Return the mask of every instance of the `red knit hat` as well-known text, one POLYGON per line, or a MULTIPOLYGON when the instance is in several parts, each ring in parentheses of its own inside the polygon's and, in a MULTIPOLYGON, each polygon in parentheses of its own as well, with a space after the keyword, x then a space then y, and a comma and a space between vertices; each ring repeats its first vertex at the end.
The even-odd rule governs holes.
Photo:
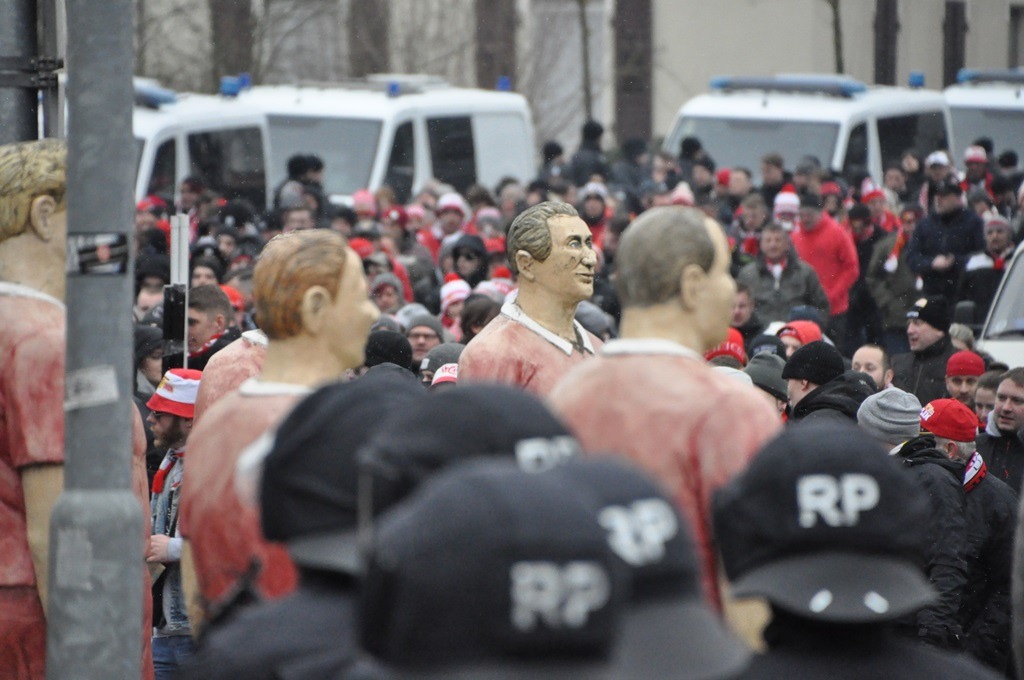
POLYGON ((926 405, 921 412, 921 428, 937 436, 959 442, 973 442, 977 436, 978 426, 978 418, 974 411, 957 400, 949 398, 934 400, 926 405))
POLYGON ((804 345, 816 341, 822 340, 822 334, 819 326, 812 321, 802 320, 797 320, 789 322, 776 333, 779 338, 789 336, 795 337, 804 345))
POLYGON ((946 371, 946 376, 970 376, 977 377, 982 375, 985 371, 985 366, 984 361, 980 355, 968 350, 962 350, 951 355, 947 362, 946 371))
POLYGON ((146 404, 153 412, 166 413, 188 419, 194 418, 194 407, 201 378, 201 371, 190 369, 169 369, 146 404))
POLYGON ((373 243, 364 238, 359 237, 350 239, 348 243, 349 247, 353 249, 361 259, 365 259, 373 255, 374 251, 373 243))
POLYGON ((884 192, 880 188, 876 188, 869 191, 862 196, 861 201, 862 203, 866 204, 873 200, 878 199, 885 199, 886 197, 884 192))
POLYGON ((708 351, 705 355, 706 360, 710 360, 718 356, 730 356, 738 360, 740 364, 745 366, 747 362, 747 357, 744 348, 744 342, 742 334, 736 328, 729 328, 726 339, 717 346, 708 351))
POLYGON ((218 287, 227 295, 232 307, 236 311, 244 310, 245 302, 243 294, 237 289, 232 286, 226 284, 222 284, 218 287))

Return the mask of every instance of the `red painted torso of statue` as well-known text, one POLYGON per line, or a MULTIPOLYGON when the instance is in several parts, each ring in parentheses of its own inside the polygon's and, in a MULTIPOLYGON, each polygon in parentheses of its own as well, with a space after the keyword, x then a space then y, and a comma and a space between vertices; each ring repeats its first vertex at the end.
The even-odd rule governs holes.
POLYGON ((586 338, 583 351, 549 332, 537 328, 536 323, 512 305, 506 303, 501 314, 490 322, 467 346, 459 359, 459 381, 466 384, 474 382, 496 382, 518 386, 539 396, 546 396, 558 381, 574 367, 593 358, 595 352, 600 350, 603 342, 580 326, 576 326, 579 337, 586 338))
POLYGON ((251 380, 212 405, 193 429, 189 439, 189 459, 180 504, 179 527, 190 543, 201 595, 206 602, 215 604, 228 593, 256 559, 261 565, 257 584, 261 595, 270 598, 280 597, 295 589, 297 574, 284 545, 266 541, 262 536, 258 507, 239 498, 235 485, 235 470, 243 450, 282 419, 306 392, 301 388, 251 380))
POLYGON ((567 375, 549 395, 548 402, 570 427, 588 453, 620 453, 654 475, 672 493, 681 511, 689 520, 702 568, 703 583, 709 602, 719 607, 716 549, 713 544, 710 505, 713 492, 744 467, 763 444, 779 430, 782 422, 753 387, 742 385, 711 370, 700 356, 675 344, 679 351, 656 353, 657 347, 641 341, 618 340, 605 345, 605 351, 567 375))
POLYGON ((266 355, 267 341, 265 335, 258 331, 246 331, 242 336, 214 355, 207 364, 202 377, 196 399, 194 421, 198 422, 202 415, 217 401, 227 394, 235 390, 245 381, 258 375, 261 369, 266 355))

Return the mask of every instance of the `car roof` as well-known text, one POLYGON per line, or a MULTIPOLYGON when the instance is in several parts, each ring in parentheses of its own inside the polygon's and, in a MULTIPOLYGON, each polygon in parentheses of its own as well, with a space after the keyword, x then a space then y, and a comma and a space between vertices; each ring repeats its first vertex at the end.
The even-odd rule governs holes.
POLYGON ((1002 83, 995 83, 962 84, 953 85, 945 89, 944 93, 947 103, 951 108, 964 107, 977 108, 1024 109, 1024 84, 1002 83))
POLYGON ((746 119, 779 119, 841 123, 853 117, 862 117, 869 113, 878 114, 898 113, 925 108, 942 109, 946 103, 939 91, 896 87, 874 86, 847 97, 814 93, 748 89, 729 91, 715 91, 695 97, 680 108, 679 115, 702 117, 707 116, 746 119))

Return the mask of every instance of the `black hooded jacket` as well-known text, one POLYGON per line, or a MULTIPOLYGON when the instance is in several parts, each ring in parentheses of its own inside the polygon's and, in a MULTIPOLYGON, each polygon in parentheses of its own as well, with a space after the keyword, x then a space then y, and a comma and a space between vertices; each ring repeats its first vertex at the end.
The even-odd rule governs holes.
POLYGON ((488 267, 486 246, 483 241, 479 236, 466 234, 460 237, 455 243, 452 250, 453 256, 457 258, 460 251, 468 251, 477 255, 477 266, 469 276, 459 274, 469 285, 471 288, 475 288, 478 284, 487 278, 488 267))
POLYGON ((927 542, 928 547, 926 573, 938 596, 937 602, 916 614, 916 621, 903 621, 903 628, 926 643, 958 651, 963 645, 963 631, 960 621, 960 610, 967 584, 967 565, 965 560, 967 545, 967 525, 963 485, 964 464, 951 460, 935 447, 935 438, 931 435, 923 435, 907 441, 896 454, 928 495, 932 509, 933 522, 922 530, 928 531, 927 542))
POLYGON ((872 389, 851 372, 841 375, 827 383, 816 388, 801 399, 793 409, 790 421, 820 422, 857 420, 857 412, 862 402, 873 393, 872 389))
POLYGON ((966 540, 967 586, 961 605, 961 623, 965 636, 965 648, 974 658, 1005 675, 1008 668, 1011 644, 1011 579, 1014 539, 1017 517, 1017 495, 1009 486, 990 474, 985 474, 977 484, 965 486, 966 502, 966 540))

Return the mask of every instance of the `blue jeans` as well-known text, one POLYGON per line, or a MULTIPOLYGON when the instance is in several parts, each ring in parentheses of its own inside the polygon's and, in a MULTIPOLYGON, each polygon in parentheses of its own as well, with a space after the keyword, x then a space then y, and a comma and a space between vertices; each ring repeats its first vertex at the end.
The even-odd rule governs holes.
POLYGON ((191 635, 179 635, 181 636, 152 637, 152 651, 155 675, 155 680, 172 680, 177 674, 182 665, 192 656, 195 646, 191 635))

